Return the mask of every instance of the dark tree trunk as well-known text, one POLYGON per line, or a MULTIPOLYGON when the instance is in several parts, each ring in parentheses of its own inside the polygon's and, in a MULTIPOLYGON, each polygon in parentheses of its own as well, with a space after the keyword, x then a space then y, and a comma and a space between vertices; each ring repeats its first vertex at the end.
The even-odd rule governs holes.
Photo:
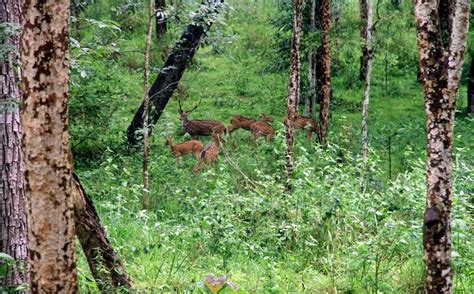
POLYGON ((78 177, 74 172, 72 185, 74 201, 76 233, 88 262, 91 272, 99 288, 103 292, 109 292, 118 287, 122 287, 131 288, 132 286, 130 279, 124 267, 117 254, 112 247, 102 226, 98 215, 91 199, 84 189, 78 177))
POLYGON ((471 61, 470 70, 468 78, 468 82, 467 101, 468 106, 467 108, 467 112, 470 114, 474 114, 474 55, 471 61))
POLYGON ((363 41, 361 49, 362 54, 361 57, 360 61, 359 80, 361 81, 365 81, 367 73, 367 65, 369 61, 369 51, 366 45, 365 41, 367 37, 366 35, 367 31, 367 0, 359 0, 359 5, 361 25, 360 30, 360 36, 363 41))
POLYGON ((293 26, 292 43, 290 59, 290 76, 288 89, 287 108, 287 120, 285 120, 286 128, 287 160, 286 169, 287 181, 286 186, 287 190, 291 190, 292 187, 291 182, 291 178, 293 174, 295 157, 294 153, 295 137, 295 122, 298 114, 297 107, 300 90, 300 74, 301 68, 299 56, 301 30, 302 14, 302 0, 294 0, 294 19, 293 26))
POLYGON ((158 41, 160 40, 163 35, 167 32, 167 19, 168 17, 166 9, 166 0, 155 0, 155 15, 156 37, 158 41))
POLYGON ((331 78, 330 69, 331 65, 330 42, 331 9, 331 0, 321 0, 321 5, 319 6, 319 10, 321 17, 323 33, 322 34, 322 60, 320 74, 321 72, 321 85, 320 89, 321 91, 320 110, 319 121, 320 125, 318 129, 319 133, 318 132, 319 141, 324 144, 327 142, 329 123, 329 112, 331 96, 332 92, 331 87, 331 78))
MULTIPOLYGON (((313 117, 317 93, 316 95, 316 63, 317 61, 315 44, 320 42, 310 42, 309 46, 308 55, 308 90, 305 101, 305 115, 313 117)), ((310 33, 314 34, 316 30, 316 8, 317 0, 308 0, 309 12, 309 29, 310 33)))
POLYGON ((423 224, 423 240, 426 268, 425 289, 426 293, 452 293, 451 250, 451 226, 452 188, 453 181, 452 174, 452 144, 455 109, 467 37, 470 0, 457 0, 453 9, 448 16, 439 13, 439 0, 414 0, 421 73, 424 91, 425 101, 427 144, 427 198, 423 224), (448 32, 446 26, 447 18, 449 18, 449 27, 448 32), (445 35, 449 35, 449 41, 447 44, 445 35))
POLYGON ((31 292, 36 293, 77 293, 76 256, 74 221, 74 205, 71 190, 71 163, 68 158, 69 143, 68 124, 68 98, 69 64, 68 58, 70 15, 70 1, 44 0, 23 1, 21 21, 23 30, 21 41, 23 94, 24 100, 21 120, 24 130, 22 144, 24 153, 25 171, 25 189, 27 197, 29 228, 29 256, 31 267, 31 292))
MULTIPOLYGON (((19 264, 10 268, 6 278, 0 281, 0 285, 10 289, 29 282, 28 262, 28 239, 26 205, 26 200, 25 196, 21 142, 22 131, 19 107, 21 101, 18 86, 18 78, 15 73, 15 69, 19 64, 19 36, 13 36, 0 45, 9 44, 13 49, 0 64, 0 99, 2 107, 0 111, 0 170, 0 251, 12 256, 19 264)), ((19 0, 1 0, 0 5, 0 23, 11 23, 20 27, 20 5, 19 0)))

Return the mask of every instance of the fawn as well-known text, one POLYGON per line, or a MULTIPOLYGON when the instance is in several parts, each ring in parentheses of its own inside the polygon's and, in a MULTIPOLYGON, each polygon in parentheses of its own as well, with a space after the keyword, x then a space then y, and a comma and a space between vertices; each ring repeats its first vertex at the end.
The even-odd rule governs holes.
POLYGON ((192 171, 194 174, 197 173, 202 170, 202 169, 206 164, 210 166, 214 164, 217 160, 219 152, 218 145, 215 143, 208 143, 204 148, 200 154, 199 162, 198 164, 192 171))
MULTIPOLYGON (((297 114, 294 123, 295 128, 305 129, 308 128, 307 137, 308 140, 310 140, 312 136, 312 132, 313 133, 317 134, 318 130, 318 124, 315 119, 297 114)), ((287 126, 288 118, 289 117, 285 117, 284 122, 287 126)))
MULTIPOLYGON (((231 125, 227 127, 227 131, 229 135, 236 130, 240 128, 247 130, 252 130, 250 128, 253 123, 258 122, 256 121, 258 120, 239 115, 233 115, 230 120, 231 125)), ((273 121, 273 119, 268 115, 264 113, 261 115, 261 119, 260 121, 265 123, 273 121)))
POLYGON ((192 153, 193 153, 197 160, 199 161, 200 159, 200 155, 203 148, 203 144, 200 141, 196 140, 191 140, 174 145, 173 144, 173 139, 174 138, 170 137, 166 139, 166 145, 168 145, 172 154, 176 157, 178 162, 182 164, 182 156, 192 153))
POLYGON ((255 121, 250 127, 250 129, 252 133, 252 138, 255 143, 261 135, 262 137, 262 135, 266 137, 267 141, 270 141, 273 137, 275 132, 272 126, 265 122, 259 121, 255 121))

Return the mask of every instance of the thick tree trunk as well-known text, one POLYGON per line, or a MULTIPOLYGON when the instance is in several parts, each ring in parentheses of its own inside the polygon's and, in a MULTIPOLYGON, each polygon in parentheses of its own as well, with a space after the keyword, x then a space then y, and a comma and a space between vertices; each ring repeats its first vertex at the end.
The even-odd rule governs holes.
POLYGON ((291 182, 291 178, 293 174, 295 157, 294 153, 295 137, 295 127, 294 123, 298 114, 297 108, 300 91, 300 71, 301 69, 299 53, 301 32, 302 12, 302 0, 294 0, 294 19, 293 26, 292 43, 290 61, 290 74, 288 90, 287 107, 287 115, 288 119, 285 121, 286 127, 287 161, 286 168, 287 182, 286 186, 288 190, 292 190, 291 182))
POLYGON ((467 101, 467 112, 472 115, 474 115, 474 55, 471 61, 470 70, 468 78, 468 82, 467 101))
MULTIPOLYGON (((314 108, 316 100, 316 49, 312 41, 309 46, 308 55, 308 83, 309 81, 308 92, 305 101, 305 115, 310 116, 314 116, 314 108)), ((309 16, 309 29, 311 34, 314 34, 316 29, 316 4, 317 0, 309 0, 310 11, 309 16)))
MULTIPOLYGON (((0 170, 0 251, 12 256, 19 264, 10 269, 4 280, 0 279, 0 284, 8 289, 17 287, 22 284, 29 283, 28 260, 28 234, 23 172, 24 172, 21 144, 22 131, 19 107, 21 101, 18 86, 19 77, 15 73, 15 69, 19 64, 19 36, 13 36, 0 45, 9 44, 13 49, 0 64, 0 99, 1 103, 0 114, 0 170)), ((20 5, 19 0, 1 0, 0 5, 0 23, 10 23, 20 27, 20 5)))
POLYGON ((366 42, 367 36, 366 37, 368 22, 367 0, 359 0, 359 7, 361 23, 360 32, 360 36, 363 41, 361 49, 362 54, 360 59, 359 80, 361 81, 365 81, 367 73, 367 69, 369 57, 369 50, 366 46, 366 42))
POLYGON ((363 103, 362 108, 362 120, 361 143, 361 155, 364 162, 367 162, 368 156, 368 116, 369 106, 370 86, 371 82, 372 60, 372 49, 371 51, 372 43, 372 5, 371 0, 366 0, 367 18, 364 48, 367 50, 367 61, 365 71, 365 87, 363 103))
POLYGON ((155 15, 156 37, 158 41, 160 40, 163 35, 167 32, 167 17, 168 19, 166 8, 166 0, 155 0, 155 15))
POLYGON ((450 15, 450 32, 442 31, 446 19, 440 19, 438 0, 415 0, 415 11, 420 61, 420 66, 425 98, 427 145, 427 199, 423 227, 426 270, 425 288, 428 293, 452 293, 451 252, 451 216, 452 194, 452 142, 455 108, 467 37, 470 0, 456 0, 450 15), (450 35, 449 44, 445 44, 444 34, 450 35))
POLYGON ((69 39, 70 1, 42 0, 23 1, 22 12, 22 73, 24 105, 22 120, 24 129, 23 144, 26 171, 25 176, 29 226, 29 241, 31 272, 31 292, 36 293, 77 293, 77 286, 74 229, 74 210, 71 192, 71 164, 68 158, 69 143, 68 138, 68 113, 67 109, 69 72, 68 49, 69 39))
POLYGON ((103 292, 110 292, 119 287, 131 288, 132 286, 130 279, 121 261, 109 242, 105 231, 101 224, 99 217, 93 204, 92 200, 85 191, 79 180, 78 176, 74 172, 72 184, 75 212, 76 233, 88 262, 91 272, 99 288, 103 292))
POLYGON ((324 144, 327 142, 329 123, 330 102, 332 93, 331 86, 331 72, 330 74, 331 67, 330 38, 331 14, 331 0, 322 0, 319 9, 321 17, 323 33, 322 34, 322 64, 321 69, 322 73, 321 80, 321 93, 319 121, 320 125, 318 129, 318 133, 319 141, 324 144))

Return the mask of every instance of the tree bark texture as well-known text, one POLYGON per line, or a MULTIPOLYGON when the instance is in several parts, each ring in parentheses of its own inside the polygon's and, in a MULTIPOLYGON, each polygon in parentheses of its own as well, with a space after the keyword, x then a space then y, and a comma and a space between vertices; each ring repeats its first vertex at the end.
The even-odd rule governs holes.
MULTIPOLYGON (((150 116, 149 125, 154 125, 159 119, 173 93, 177 87, 180 80, 183 74, 196 52, 205 32, 204 26, 197 24, 190 24, 181 37, 176 43, 175 47, 172 52, 168 57, 163 67, 148 93, 152 109, 148 112, 150 116)), ((129 145, 136 145, 141 139, 137 134, 137 130, 143 129, 143 120, 144 106, 142 102, 127 130, 127 136, 129 145)), ((151 130, 148 131, 151 135, 151 130)))
MULTIPOLYGON (((316 51, 314 44, 309 44, 308 57, 308 83, 309 81, 308 92, 305 101, 305 116, 314 116, 314 108, 316 100, 316 64, 317 60, 316 51)), ((316 30, 316 4, 317 0, 309 0, 309 29, 311 34, 314 34, 316 30)))
POLYGON ((105 230, 101 224, 100 219, 91 199, 83 187, 77 175, 74 172, 72 184, 74 201, 76 233, 77 235, 93 276, 99 288, 103 292, 110 292, 119 287, 132 288, 132 283, 124 267, 117 254, 112 247, 107 237, 105 230))
POLYGON ((331 86, 331 74, 330 70, 331 64, 330 41, 331 12, 331 0, 321 0, 319 8, 322 24, 322 51, 321 82, 321 94, 319 120, 318 136, 320 142, 324 144, 327 142, 329 125, 330 102, 332 93, 331 86))
POLYGON ((155 0, 155 22, 156 36, 158 42, 167 31, 167 17, 166 4, 166 0, 155 0))
POLYGON ((452 195, 452 143, 455 108, 467 37, 470 0, 461 0, 453 1, 452 10, 449 16, 450 28, 448 32, 442 31, 446 16, 439 13, 439 0, 414 0, 421 73, 425 99, 427 146, 427 183, 426 208, 424 216, 423 228, 426 270, 425 289, 428 293, 452 293, 451 252, 451 217, 452 195), (444 33, 449 35, 449 44, 443 43, 444 33))
MULTIPOLYGON (((3 41, 0 45, 10 45, 13 49, 0 64, 0 154, 1 173, 0 178, 0 251, 13 257, 17 264, 10 268, 5 278, 0 280, 0 285, 8 289, 16 287, 29 282, 28 263, 28 235, 25 192, 24 187, 24 173, 21 143, 22 130, 19 107, 21 100, 18 85, 19 78, 15 70, 19 65, 19 36, 12 36, 7 40, 3 41)), ((0 0, 0 23, 11 23, 20 26, 20 5, 19 0, 0 0)))
POLYGON ((297 109, 300 87, 300 73, 301 69, 299 53, 301 32, 302 12, 302 0, 294 0, 294 14, 293 29, 290 62, 290 74, 288 90, 287 107, 287 115, 288 119, 285 121, 286 127, 286 140, 287 150, 286 154, 287 158, 286 170, 287 180, 287 189, 291 190, 290 178, 292 177, 294 169, 295 161, 294 149, 295 143, 295 127, 294 123, 298 113, 297 109))
POLYGON ((36 293, 77 293, 77 288, 74 228, 74 210, 71 192, 71 164, 68 158, 69 143, 68 138, 68 96, 69 66, 68 55, 70 11, 70 1, 42 0, 24 0, 22 8, 22 78, 24 90, 24 108, 22 112, 23 131, 23 146, 25 162, 25 177, 29 225, 29 240, 31 271, 31 292, 36 293))
POLYGON ((359 0, 359 8, 361 24, 360 31, 360 36, 362 41, 363 41, 361 49, 361 53, 362 53, 360 61, 359 78, 360 81, 365 81, 367 73, 367 69, 369 56, 369 52, 366 46, 368 20, 367 1, 369 0, 359 0))
POLYGON ((470 70, 468 77, 468 82, 467 101, 467 112, 472 115, 474 115, 474 55, 471 61, 470 70))
POLYGON ((371 83, 372 61, 372 22, 373 16, 372 5, 371 0, 366 0, 367 18, 364 48, 367 50, 367 61, 365 71, 365 78, 364 76, 365 86, 364 95, 362 107, 362 118, 361 141, 361 156, 365 163, 368 158, 368 113, 369 109, 370 87, 371 83))

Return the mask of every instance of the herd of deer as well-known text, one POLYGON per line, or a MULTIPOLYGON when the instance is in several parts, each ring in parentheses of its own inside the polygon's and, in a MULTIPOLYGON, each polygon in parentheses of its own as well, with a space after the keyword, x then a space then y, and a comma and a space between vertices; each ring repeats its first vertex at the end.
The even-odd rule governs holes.
MULTIPOLYGON (((265 137, 268 142, 273 138, 275 131, 273 127, 268 123, 274 121, 268 114, 262 114, 261 119, 258 120, 239 115, 233 115, 230 120, 230 125, 226 127, 222 122, 214 120, 189 120, 188 115, 199 106, 200 102, 191 109, 187 111, 183 111, 180 100, 179 105, 180 118, 182 121, 184 129, 193 139, 177 144, 173 144, 173 137, 167 138, 166 143, 169 147, 172 153, 181 164, 183 155, 194 154, 198 162, 197 166, 193 169, 193 174, 201 171, 205 165, 213 165, 217 160, 219 153, 219 146, 223 144, 224 140, 222 134, 231 134, 238 129, 250 130, 252 134, 252 140, 256 143, 260 137, 265 137), (213 136, 214 142, 204 145, 198 140, 198 136, 213 136)), ((307 129, 307 139, 311 139, 313 133, 317 133, 318 129, 318 124, 313 118, 297 115, 294 124, 295 128, 300 129, 307 129)), ((284 123, 288 124, 288 117, 285 117, 284 123)))

